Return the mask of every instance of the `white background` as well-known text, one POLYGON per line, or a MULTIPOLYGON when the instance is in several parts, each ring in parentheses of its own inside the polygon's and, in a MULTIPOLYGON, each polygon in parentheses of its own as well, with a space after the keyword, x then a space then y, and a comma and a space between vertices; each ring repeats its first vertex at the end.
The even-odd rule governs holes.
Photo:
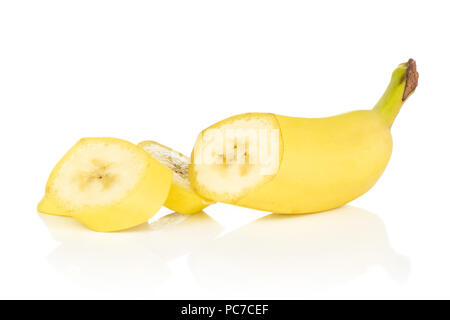
POLYGON ((450 26, 448 1, 170 1, 39 1, 1 0, 0 5, 0 106, 1 154, 0 298, 450 298, 449 147, 450 26), (111 234, 94 233, 71 219, 41 215, 35 211, 54 163, 81 137, 112 136, 137 142, 151 138, 189 155, 198 131, 232 114, 256 111, 303 117, 320 117, 373 106, 384 90, 395 66, 411 57, 416 59, 420 76, 419 87, 404 106, 393 127, 394 149, 390 164, 374 189, 347 206, 330 212, 307 216, 279 217, 228 205, 214 205, 198 216, 181 216, 163 208, 149 224, 126 232, 111 234))

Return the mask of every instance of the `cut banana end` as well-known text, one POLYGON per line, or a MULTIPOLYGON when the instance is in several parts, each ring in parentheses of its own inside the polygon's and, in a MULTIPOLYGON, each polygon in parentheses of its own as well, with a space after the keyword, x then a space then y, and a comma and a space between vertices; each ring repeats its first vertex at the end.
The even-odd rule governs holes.
POLYGON ((189 181, 188 176, 189 158, 186 156, 165 146, 153 141, 145 141, 138 144, 141 147, 151 155, 155 159, 168 168, 173 172, 173 176, 172 185, 168 196, 165 203, 166 207, 179 213, 186 214, 190 214, 199 212, 214 202, 212 202, 198 195, 192 188, 189 181))
POLYGON ((84 138, 71 148, 53 170, 46 185, 46 194, 37 209, 41 212, 72 216, 91 229, 102 232, 109 232, 122 230, 144 223, 156 213, 165 202, 170 188, 172 177, 172 172, 153 158, 146 152, 134 144, 123 140, 112 138, 84 138))
POLYGON ((204 197, 218 202, 235 203, 249 192, 273 178, 278 172, 283 148, 277 119, 273 114, 251 113, 236 116, 223 120, 201 132, 197 139, 192 155, 192 161, 189 171, 189 178, 195 191, 204 197))

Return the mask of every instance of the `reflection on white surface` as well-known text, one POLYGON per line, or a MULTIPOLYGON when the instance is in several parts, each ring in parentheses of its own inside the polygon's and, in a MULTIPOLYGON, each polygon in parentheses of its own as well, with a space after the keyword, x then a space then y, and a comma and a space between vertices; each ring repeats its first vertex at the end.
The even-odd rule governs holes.
POLYGON ((406 281, 410 266, 408 259, 396 253, 390 246, 385 228, 381 219, 372 213, 350 206, 346 206, 329 212, 307 215, 269 215, 255 221, 212 242, 189 257, 189 265, 199 284, 211 290, 237 289, 231 292, 270 292, 274 290, 281 293, 284 289, 301 288, 323 289, 347 282, 364 273, 370 267, 381 266, 397 281, 406 281))
MULTIPOLYGON (((190 298, 192 286, 199 286, 208 295, 200 297, 207 298, 214 292, 227 295, 250 297, 257 292, 263 297, 269 298, 283 292, 287 296, 296 297, 302 289, 326 289, 344 284, 367 272, 370 267, 382 268, 396 281, 406 281, 410 267, 408 259, 392 250, 382 219, 371 213, 351 206, 346 206, 329 212, 309 215, 280 215, 272 214, 251 222, 238 229, 219 237, 223 227, 203 212, 193 215, 169 214, 153 222, 125 232, 113 233, 98 233, 88 230, 73 219, 44 215, 40 215, 51 234, 60 244, 48 257, 48 261, 60 272, 83 287, 107 289, 120 288, 149 288, 164 284, 180 293, 179 298, 190 298), (180 280, 190 273, 194 277, 188 284, 168 281, 174 279, 180 280), (176 261, 177 269, 169 268, 169 263, 179 257, 183 258, 176 261)), ((154 291, 156 298, 159 291, 154 291)))
POLYGON ((188 253, 214 238, 220 233, 222 227, 211 218, 203 212, 192 215, 182 215, 178 213, 171 213, 149 224, 145 224, 125 232, 113 233, 97 233, 89 230, 81 225, 75 219, 52 216, 43 214, 40 215, 54 239, 62 243, 48 256, 48 261, 58 270, 84 286, 105 288, 124 287, 150 287, 161 284, 172 276, 167 264, 173 259, 188 253))

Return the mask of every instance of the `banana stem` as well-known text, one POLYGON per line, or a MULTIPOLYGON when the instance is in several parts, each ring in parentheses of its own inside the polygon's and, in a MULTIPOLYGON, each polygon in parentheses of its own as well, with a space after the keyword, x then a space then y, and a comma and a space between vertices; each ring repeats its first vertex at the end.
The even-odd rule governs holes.
POLYGON ((416 64, 413 59, 409 59, 409 61, 401 64, 396 68, 392 74, 391 80, 385 92, 373 109, 375 111, 379 112, 383 118, 387 121, 388 125, 391 127, 404 102, 414 91, 418 84, 418 73, 416 69, 416 64))

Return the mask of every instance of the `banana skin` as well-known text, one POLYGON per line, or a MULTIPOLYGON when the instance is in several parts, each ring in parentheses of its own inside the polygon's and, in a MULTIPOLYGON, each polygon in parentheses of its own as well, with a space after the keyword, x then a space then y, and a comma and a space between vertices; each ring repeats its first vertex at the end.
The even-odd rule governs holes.
POLYGON ((390 129, 402 105, 414 91, 418 83, 418 76, 415 61, 411 59, 406 63, 400 64, 394 71, 387 89, 375 107, 370 110, 360 110, 325 118, 299 118, 270 114, 261 114, 255 113, 235 116, 223 121, 235 121, 243 117, 258 118, 272 116, 277 120, 281 144, 279 158, 280 165, 278 171, 263 182, 245 190, 238 198, 232 200, 208 189, 208 185, 199 181, 198 177, 202 167, 196 160, 196 152, 192 152, 192 163, 189 174, 192 186, 202 197, 260 210, 284 214, 295 214, 310 213, 328 210, 344 205, 368 191, 380 177, 388 164, 392 150, 392 138, 390 129))
POLYGON ((213 203, 208 201, 197 195, 191 187, 187 175, 187 167, 188 169, 190 159, 181 153, 157 142, 153 141, 143 141, 137 145, 145 150, 155 159, 173 171, 173 178, 169 193, 165 202, 164 206, 176 212, 184 214, 193 214, 201 211, 213 203))

